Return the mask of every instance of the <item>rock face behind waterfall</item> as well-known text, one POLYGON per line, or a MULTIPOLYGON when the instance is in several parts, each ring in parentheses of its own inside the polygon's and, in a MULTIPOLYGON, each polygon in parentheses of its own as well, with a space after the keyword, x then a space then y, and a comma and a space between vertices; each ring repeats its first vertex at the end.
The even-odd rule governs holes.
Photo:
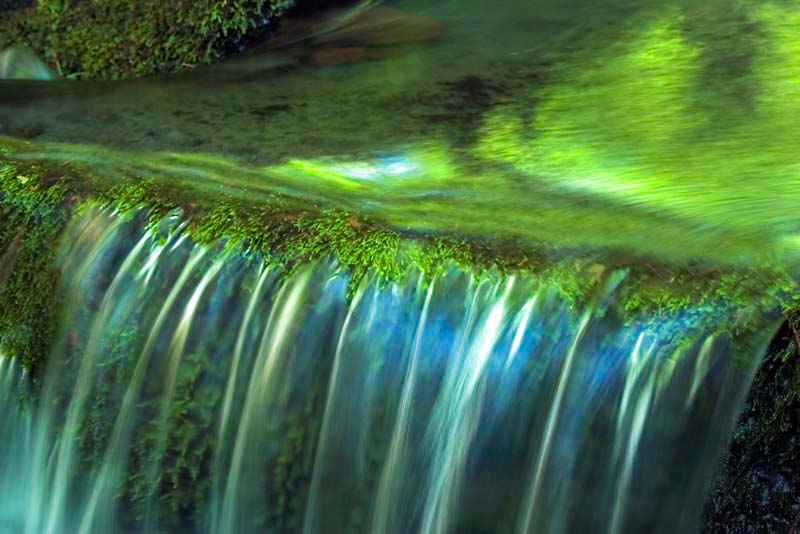
POLYGON ((0 80, 52 80, 58 78, 53 71, 31 51, 21 48, 12 48, 0 52, 0 80))
MULTIPOLYGON (((586 302, 570 302, 554 285, 530 275, 489 273, 479 278, 453 267, 432 276, 416 270, 390 286, 368 277, 348 298, 348 275, 332 260, 300 266, 289 273, 226 246, 198 247, 187 238, 177 217, 168 217, 154 231, 143 231, 140 218, 118 216, 110 210, 87 210, 68 228, 60 256, 65 312, 36 408, 19 412, 15 402, 22 379, 17 362, 0 358, 0 452, 0 525, 20 525, 23 531, 82 534, 136 532, 328 534, 607 532, 613 534, 676 534, 697 529, 709 481, 730 434, 733 418, 743 401, 767 339, 739 339, 679 314, 647 325, 626 323, 614 302, 626 289, 626 272, 609 272, 586 302)), ((721 312, 706 306, 700 314, 721 312)))
POLYGON ((706 512, 707 516, 706 534, 800 534, 800 440, 796 431, 800 424, 800 360, 795 337, 787 324, 772 343, 766 361, 757 375, 738 426, 727 458, 706 512))

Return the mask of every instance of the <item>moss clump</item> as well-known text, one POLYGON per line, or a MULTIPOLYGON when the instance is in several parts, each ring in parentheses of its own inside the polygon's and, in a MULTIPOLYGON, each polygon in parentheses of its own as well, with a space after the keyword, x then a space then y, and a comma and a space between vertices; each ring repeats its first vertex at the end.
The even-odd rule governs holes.
POLYGON ((762 315, 751 313, 755 310, 780 310, 787 315, 797 308, 796 297, 800 292, 797 281, 787 271, 775 269, 769 270, 742 269, 733 271, 696 271, 688 267, 682 267, 667 271, 656 267, 636 273, 632 278, 623 307, 626 316, 659 318, 680 316, 685 323, 697 324, 702 321, 719 331, 732 330, 735 334, 746 337, 748 333, 756 333, 762 325, 762 315))
POLYGON ((170 411, 165 421, 160 420, 158 403, 151 401, 141 404, 147 422, 137 429, 133 442, 131 475, 125 485, 126 495, 134 505, 134 512, 139 520, 144 518, 154 497, 160 496, 157 506, 161 508, 161 517, 173 522, 172 528, 179 531, 181 524, 201 523, 210 486, 209 474, 212 465, 216 410, 224 387, 224 375, 205 354, 194 353, 186 356, 177 376, 175 396, 170 405, 170 411), (163 471, 151 479, 147 477, 153 464, 163 466, 163 471))
MULTIPOLYGON (((289 408, 282 433, 284 437, 281 441, 281 447, 276 461, 272 469, 271 504, 268 520, 275 532, 299 532, 303 528, 299 521, 303 516, 310 486, 316 450, 324 412, 326 387, 320 379, 316 379, 310 388, 302 404, 289 408)), ((321 373, 315 376, 326 377, 328 373, 321 373)))
POLYGON ((158 0, 39 0, 35 9, 15 10, 0 17, 0 49, 16 45, 28 46, 54 66, 63 76, 72 77, 113 79, 143 76, 175 71, 193 65, 212 62, 240 46, 244 38, 286 9, 286 0, 177 0, 173 2, 158 0))

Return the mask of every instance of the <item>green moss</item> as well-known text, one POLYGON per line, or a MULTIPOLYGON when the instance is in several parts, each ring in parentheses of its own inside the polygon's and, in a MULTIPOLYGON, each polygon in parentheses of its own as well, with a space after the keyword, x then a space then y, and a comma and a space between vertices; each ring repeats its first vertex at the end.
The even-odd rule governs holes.
MULTIPOLYGON (((269 514, 269 524, 277 531, 298 531, 302 528, 301 519, 303 517, 312 475, 315 454, 325 406, 325 384, 321 384, 319 380, 315 380, 302 404, 289 409, 283 432, 280 450, 271 475, 272 504, 269 514)), ((328 376, 322 373, 318 376, 328 376)))
POLYGON ((793 308, 798 289, 797 281, 787 271, 746 269, 735 271, 697 273, 688 267, 675 269, 671 272, 663 270, 638 274, 633 277, 630 293, 623 305, 626 313, 631 316, 650 316, 661 317, 690 311, 693 316, 709 315, 713 318, 716 314, 707 314, 708 311, 727 309, 731 314, 731 324, 721 324, 721 329, 734 325, 748 329, 747 312, 755 308, 776 310, 780 303, 784 313, 789 313, 793 308))
POLYGON ((21 358, 25 367, 36 373, 41 354, 47 354, 53 337, 55 320, 59 305, 56 289, 58 279, 55 256, 57 242, 69 216, 67 192, 59 183, 48 183, 50 178, 37 166, 15 166, 3 161, 0 153, 0 247, 6 264, 0 287, 0 352, 21 358))
POLYGON ((23 45, 31 48, 55 67, 63 76, 112 79, 142 76, 174 71, 187 67, 216 60, 237 47, 248 34, 285 9, 286 2, 279 0, 179 0, 172 2, 157 0, 38 0, 36 9, 11 12, 0 18, 0 49, 16 45, 23 45))
MULTIPOLYGON (((161 488, 162 502, 173 515, 185 516, 194 510, 198 513, 204 513, 209 487, 209 478, 207 474, 211 468, 213 439, 215 435, 216 409, 221 397, 225 378, 215 373, 206 357, 201 354, 191 354, 185 358, 186 364, 181 366, 170 416, 170 426, 163 463, 166 468, 161 476, 161 488)), ((203 517, 196 517, 196 521, 201 521, 203 517)))
POLYGON ((153 506, 163 509, 159 515, 174 522, 173 529, 182 521, 202 520, 202 517, 192 517, 193 513, 202 514, 208 493, 210 480, 207 474, 211 467, 216 407, 221 399, 224 377, 204 353, 192 353, 183 358, 176 380, 174 397, 171 401, 165 420, 161 417, 159 401, 155 400, 141 401, 139 408, 143 415, 133 434, 130 464, 123 487, 124 493, 133 505, 132 512, 138 521, 144 519, 153 506), (163 470, 157 473, 152 471, 152 466, 163 466, 163 470))
MULTIPOLYGON (((80 435, 79 441, 81 453, 87 471, 96 474, 101 467, 104 452, 112 435, 113 427, 117 413, 114 409, 114 397, 119 394, 118 388, 129 380, 135 363, 132 359, 125 356, 139 350, 145 334, 135 325, 123 329, 106 355, 92 393, 89 410, 84 425, 84 430, 80 435)), ((65 347, 77 361, 84 352, 86 347, 81 343, 86 337, 76 336, 77 344, 65 347)), ((74 392, 70 388, 62 393, 62 402, 67 403, 74 392)))

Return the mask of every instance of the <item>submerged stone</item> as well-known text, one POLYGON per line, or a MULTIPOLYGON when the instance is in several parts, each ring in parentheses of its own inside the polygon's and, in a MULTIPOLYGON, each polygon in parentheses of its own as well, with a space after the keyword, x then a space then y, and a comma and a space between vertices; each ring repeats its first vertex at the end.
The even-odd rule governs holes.
POLYGON ((366 52, 364 48, 358 47, 343 47, 339 48, 322 48, 312 51, 311 60, 313 64, 322 66, 343 64, 356 63, 363 61, 366 56, 366 52))
POLYGON ((368 43, 375 45, 388 45, 432 40, 440 36, 443 30, 443 25, 432 18, 383 6, 379 6, 359 14, 341 28, 330 34, 318 38, 319 41, 348 42, 368 43))

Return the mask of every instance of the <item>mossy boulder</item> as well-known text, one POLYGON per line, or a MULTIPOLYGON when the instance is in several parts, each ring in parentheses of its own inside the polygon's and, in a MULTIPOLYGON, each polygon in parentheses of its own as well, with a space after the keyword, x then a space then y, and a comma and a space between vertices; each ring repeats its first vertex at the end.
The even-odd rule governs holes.
POLYGON ((287 9, 291 0, 176 0, 172 3, 155 0, 39 0, 33 8, 12 0, 7 7, 13 9, 0 16, 0 49, 16 46, 29 47, 57 69, 64 77, 114 79, 144 76, 174 71, 216 60, 241 47, 244 40, 261 30, 287 9))

